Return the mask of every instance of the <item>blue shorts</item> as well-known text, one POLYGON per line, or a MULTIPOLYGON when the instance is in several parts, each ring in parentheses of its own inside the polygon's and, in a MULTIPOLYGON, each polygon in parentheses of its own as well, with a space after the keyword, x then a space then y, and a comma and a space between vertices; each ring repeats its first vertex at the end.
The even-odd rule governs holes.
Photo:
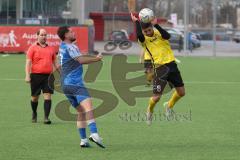
POLYGON ((64 85, 63 88, 62 88, 65 95, 68 99, 71 104, 74 108, 78 107, 80 103, 86 99, 90 98, 90 96, 87 89, 84 85, 80 86, 66 85, 64 85))

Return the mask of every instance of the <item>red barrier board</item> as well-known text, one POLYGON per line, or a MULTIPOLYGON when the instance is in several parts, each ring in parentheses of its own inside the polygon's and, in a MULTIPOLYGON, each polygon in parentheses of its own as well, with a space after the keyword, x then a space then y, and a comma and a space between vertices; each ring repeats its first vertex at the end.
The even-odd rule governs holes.
MULTIPOLYGON (((58 27, 56 26, 46 26, 48 27, 40 26, 0 26, 0 52, 8 52, 12 53, 17 52, 26 52, 31 44, 35 43, 37 39, 37 34, 36 36, 37 31, 41 28, 45 29, 47 31, 48 35, 47 43, 51 46, 56 47, 56 50, 58 50, 59 45, 61 41, 60 40, 57 34, 57 31, 58 27)), ((88 27, 83 27, 77 26, 79 27, 71 27, 75 33, 77 39, 77 43, 76 43, 80 49, 82 53, 87 53, 89 50, 89 45, 88 47, 89 42, 88 31, 88 27)))

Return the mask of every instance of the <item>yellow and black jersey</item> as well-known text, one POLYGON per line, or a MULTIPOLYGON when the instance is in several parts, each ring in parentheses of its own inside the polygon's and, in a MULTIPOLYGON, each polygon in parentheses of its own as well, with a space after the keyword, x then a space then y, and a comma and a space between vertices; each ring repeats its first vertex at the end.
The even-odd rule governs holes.
MULTIPOLYGON (((146 48, 142 46, 143 47, 143 51, 141 52, 143 52, 143 56, 144 60, 151 60, 151 56, 150 55, 146 49, 146 48)), ((139 42, 140 44, 142 43, 140 42, 139 42)))
POLYGON ((175 58, 169 42, 168 40, 163 39, 159 31, 155 29, 154 30, 154 34, 152 37, 144 36, 145 37, 145 41, 144 42, 140 42, 142 46, 145 50, 144 54, 144 58, 151 58, 154 64, 161 65, 175 61, 175 58))

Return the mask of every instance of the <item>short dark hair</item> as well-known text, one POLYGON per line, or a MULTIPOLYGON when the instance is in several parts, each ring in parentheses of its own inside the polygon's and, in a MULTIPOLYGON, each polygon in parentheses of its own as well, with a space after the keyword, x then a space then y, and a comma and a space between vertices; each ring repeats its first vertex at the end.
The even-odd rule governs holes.
POLYGON ((149 27, 152 27, 152 24, 150 23, 145 23, 141 22, 140 24, 141 24, 142 29, 145 29, 149 27))
POLYGON ((63 27, 59 27, 57 33, 60 39, 63 41, 65 40, 65 34, 69 32, 69 26, 61 26, 63 27))

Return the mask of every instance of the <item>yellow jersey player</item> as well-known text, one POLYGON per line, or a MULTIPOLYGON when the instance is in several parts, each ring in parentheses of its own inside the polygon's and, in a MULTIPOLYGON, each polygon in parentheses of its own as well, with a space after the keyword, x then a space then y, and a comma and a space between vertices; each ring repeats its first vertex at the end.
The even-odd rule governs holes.
POLYGON ((150 55, 148 54, 146 49, 143 47, 143 48, 140 55, 140 63, 144 63, 145 72, 146 76, 147 86, 150 86, 152 84, 153 76, 153 66, 152 64, 150 55))
POLYGON ((151 58, 153 65, 154 70, 153 89, 153 96, 150 98, 147 110, 147 123, 150 125, 152 122, 152 117, 155 105, 160 99, 164 89, 168 82, 175 90, 171 97, 169 101, 164 104, 166 107, 166 116, 167 118, 174 115, 173 107, 178 100, 185 95, 185 90, 183 81, 179 70, 175 61, 174 55, 169 43, 170 35, 167 31, 160 27, 157 23, 157 19, 155 18, 149 23, 142 23, 131 13, 132 22, 136 23, 136 28, 138 41, 140 41, 141 45, 146 49, 151 58))

